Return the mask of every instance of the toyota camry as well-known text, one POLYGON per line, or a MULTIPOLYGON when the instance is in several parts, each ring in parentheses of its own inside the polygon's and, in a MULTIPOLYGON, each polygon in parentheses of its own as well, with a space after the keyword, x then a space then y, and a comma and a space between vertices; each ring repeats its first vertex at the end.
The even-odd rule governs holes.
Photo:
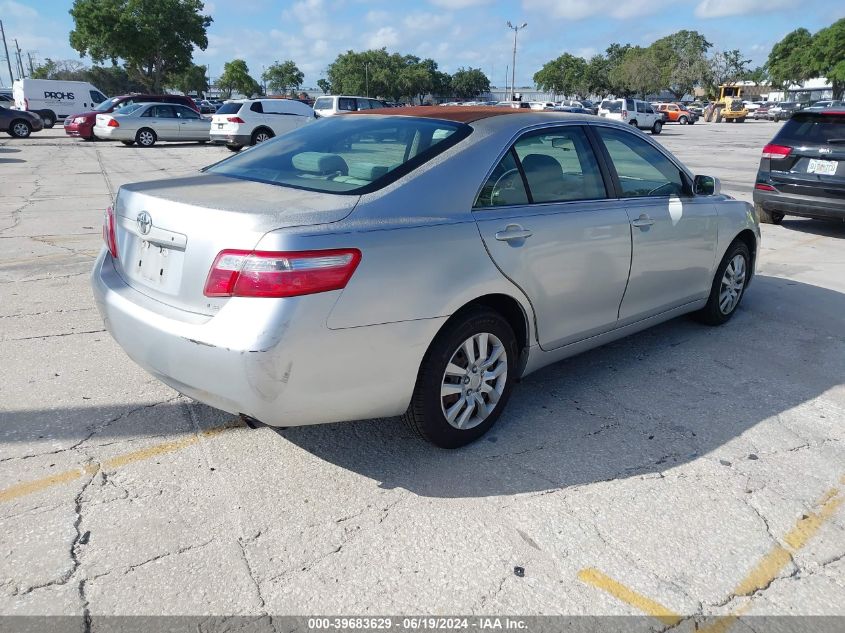
POLYGON ((686 313, 711 326, 727 322, 736 311, 753 274, 760 234, 752 206, 721 193, 718 179, 694 174, 655 141, 628 125, 584 115, 499 108, 416 108, 373 111, 320 119, 187 177, 124 185, 104 217, 104 245, 91 279, 107 329, 133 360, 174 389, 206 404, 274 426, 292 426, 401 415, 424 437, 440 447, 459 447, 485 434, 504 411, 515 382, 539 368, 686 313))

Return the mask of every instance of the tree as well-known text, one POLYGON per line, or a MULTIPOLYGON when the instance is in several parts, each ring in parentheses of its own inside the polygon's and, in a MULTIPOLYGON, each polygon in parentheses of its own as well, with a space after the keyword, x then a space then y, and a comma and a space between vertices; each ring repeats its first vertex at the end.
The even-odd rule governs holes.
POLYGON ((317 81, 317 86, 322 90, 324 94, 329 94, 332 89, 332 85, 326 78, 322 78, 317 81))
POLYGON ((204 50, 208 47, 207 30, 213 18, 200 14, 204 7, 202 0, 75 0, 70 12, 76 27, 70 32, 70 45, 82 55, 87 55, 96 62, 124 60, 127 70, 149 90, 159 93, 167 77, 184 71, 191 63, 194 47, 204 50))
POLYGON ((615 95, 627 96, 631 94, 624 86, 619 83, 619 68, 624 60, 627 53, 632 47, 630 44, 621 45, 617 43, 611 43, 606 50, 606 64, 605 69, 608 85, 608 92, 615 95))
POLYGON ((610 92, 611 88, 609 75, 610 61, 602 55, 598 54, 590 58, 584 70, 584 85, 588 94, 593 95, 605 96, 610 92))
POLYGON ((136 79, 132 78, 124 67, 115 65, 109 66, 96 66, 96 65, 87 70, 88 81, 97 87, 107 95, 119 95, 134 92, 143 92, 146 87, 136 79))
POLYGON ((46 58, 45 62, 34 68, 31 77, 35 79, 63 80, 76 81, 88 81, 85 75, 87 71, 83 63, 76 60, 54 60, 50 58, 46 58))
POLYGON ((204 95, 209 89, 208 78, 206 74, 206 67, 192 64, 182 72, 172 76, 168 82, 170 86, 178 89, 184 94, 188 94, 195 93, 199 95, 204 95))
POLYGON ((657 92, 664 87, 661 83, 661 62, 653 49, 638 47, 630 47, 625 53, 621 62, 612 72, 612 83, 617 86, 616 91, 624 96, 637 95, 644 99, 650 94, 657 92))
POLYGON ((834 23, 830 26, 817 32, 813 38, 811 47, 808 55, 811 69, 815 75, 826 77, 831 82, 834 99, 841 100, 845 91, 845 17, 834 23))
POLYGON ((784 89, 791 84, 800 84, 813 76, 813 72, 809 52, 813 43, 813 38, 807 29, 799 28, 786 35, 781 41, 774 45, 769 55, 767 65, 769 75, 773 85, 784 89))
POLYGON ((451 88, 454 95, 463 99, 470 99, 490 90, 490 81, 480 68, 469 68, 460 68, 451 76, 451 88))
POLYGON ((361 95, 368 94, 382 96, 387 96, 395 74, 392 69, 391 55, 384 48, 359 52, 349 50, 345 53, 339 54, 333 62, 327 67, 326 74, 332 90, 338 94, 361 95))
POLYGON ((713 46, 705 37, 696 31, 681 30, 658 40, 650 46, 654 54, 661 62, 660 84, 671 92, 676 99, 680 99, 693 92, 695 86, 703 83, 708 74, 708 65, 705 53, 713 46))
POLYGON ((290 91, 294 91, 300 88, 304 80, 304 75, 291 59, 281 63, 277 61, 266 69, 262 75, 262 79, 266 82, 269 89, 273 92, 280 94, 286 94, 290 91))
POLYGON ((223 93, 224 97, 228 99, 232 96, 233 92, 239 93, 249 97, 260 93, 260 87, 257 81, 249 75, 249 70, 245 61, 240 59, 237 59, 224 63, 223 72, 218 80, 218 86, 223 93))
POLYGON ((745 59, 738 49, 718 52, 711 57, 708 63, 709 69, 707 77, 707 81, 708 89, 711 94, 717 94, 718 90, 718 86, 742 80, 749 74, 750 70, 748 66, 750 59, 745 59))
POLYGON ((567 52, 557 58, 546 63, 533 77, 535 83, 541 90, 566 96, 577 93, 582 95, 587 89, 585 77, 587 62, 582 58, 574 56, 567 52))

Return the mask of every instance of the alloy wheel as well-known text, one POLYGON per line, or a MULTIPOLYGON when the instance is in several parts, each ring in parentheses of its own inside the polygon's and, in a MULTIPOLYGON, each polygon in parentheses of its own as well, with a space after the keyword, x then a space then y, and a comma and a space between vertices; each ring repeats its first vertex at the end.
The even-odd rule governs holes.
POLYGON ((721 283, 719 295, 719 308, 722 314, 727 315, 733 311, 739 302, 744 287, 746 282, 746 270, 747 270, 745 257, 741 254, 737 254, 731 260, 725 270, 721 283))
POLYGON ((138 143, 144 146, 151 146, 154 142, 154 137, 151 131, 144 130, 139 133, 138 138, 138 143))
POLYGON ((255 138, 256 144, 259 143, 265 142, 271 138, 269 134, 265 132, 259 132, 256 136, 255 138))
POLYGON ((455 351, 446 367, 441 384, 441 409, 446 420, 452 427, 462 430, 474 428, 483 422, 495 408, 505 388, 507 381, 508 360, 506 348, 494 334, 483 332, 475 334, 463 342, 455 351))
POLYGON ((13 126, 12 130, 15 136, 22 138, 29 136, 30 132, 29 128, 26 124, 22 122, 18 122, 13 126))

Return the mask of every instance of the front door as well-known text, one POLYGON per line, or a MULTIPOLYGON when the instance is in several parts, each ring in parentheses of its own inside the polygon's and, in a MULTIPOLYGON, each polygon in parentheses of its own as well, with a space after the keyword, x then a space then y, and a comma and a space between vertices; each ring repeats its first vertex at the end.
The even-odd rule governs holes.
POLYGON ((545 349, 552 349, 615 327, 628 276, 631 253, 631 228, 623 201, 609 199, 605 181, 590 142, 581 126, 566 125, 528 133, 519 139, 497 166, 482 189, 475 206, 475 217, 483 239, 492 258, 503 273, 523 290, 533 306, 540 345, 545 349))
POLYGON ((658 149, 639 135, 624 129, 596 126, 595 130, 607 149, 611 164, 617 175, 621 198, 625 201, 632 228, 633 253, 630 278, 620 310, 620 322, 644 318, 707 296, 709 292, 716 254, 717 220, 715 204, 707 196, 693 196, 679 167, 658 149))
POLYGON ((192 141, 209 140, 210 126, 210 121, 201 117, 197 112, 185 106, 175 105, 173 107, 179 123, 179 140, 186 141, 192 141))

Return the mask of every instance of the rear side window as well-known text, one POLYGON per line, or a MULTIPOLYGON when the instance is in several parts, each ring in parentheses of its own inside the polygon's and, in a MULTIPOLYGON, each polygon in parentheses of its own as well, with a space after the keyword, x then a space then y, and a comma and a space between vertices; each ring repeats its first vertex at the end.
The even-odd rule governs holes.
POLYGON ((518 140, 514 147, 523 169, 532 201, 536 203, 597 199, 607 197, 599 166, 582 128, 570 126, 528 135, 518 140))
POLYGON ((796 114, 787 121, 775 137, 774 143, 794 146, 803 144, 826 145, 832 143, 845 144, 845 115, 806 112, 796 114))
POLYGON ((360 110, 371 109, 370 104, 370 100, 368 99, 358 99, 356 100, 357 104, 357 109, 360 110))
POLYGON ((377 190, 423 164, 472 133, 469 126, 455 122, 413 117, 341 117, 323 118, 212 166, 207 171, 237 178, 328 193, 359 194, 377 190))
POLYGON ((314 109, 322 109, 320 110, 331 109, 333 106, 333 98, 321 97, 316 100, 314 104, 314 109))
POLYGON ((243 104, 241 103, 224 103, 216 112, 216 114, 235 114, 239 112, 243 104))
POLYGON ((601 108, 610 112, 621 112, 622 108, 622 104, 621 101, 613 101, 607 100, 602 102, 600 106, 601 108))
POLYGON ((352 98, 344 98, 342 97, 338 99, 338 110, 343 111, 356 111, 356 100, 352 98))
POLYGON ((479 193, 473 208, 478 208, 529 204, 528 196, 516 160, 513 148, 512 147, 493 171, 479 193))
POLYGON ((168 105, 158 105, 154 106, 150 106, 142 116, 146 117, 163 118, 176 118, 176 115, 172 106, 168 105))
POLYGON ((623 198, 655 196, 685 195, 684 179, 678 167, 658 150, 646 141, 626 131, 599 126, 595 128, 605 145, 618 176, 623 198))
POLYGON ((629 111, 635 111, 635 109, 634 100, 630 99, 626 99, 625 102, 625 109, 629 111))

